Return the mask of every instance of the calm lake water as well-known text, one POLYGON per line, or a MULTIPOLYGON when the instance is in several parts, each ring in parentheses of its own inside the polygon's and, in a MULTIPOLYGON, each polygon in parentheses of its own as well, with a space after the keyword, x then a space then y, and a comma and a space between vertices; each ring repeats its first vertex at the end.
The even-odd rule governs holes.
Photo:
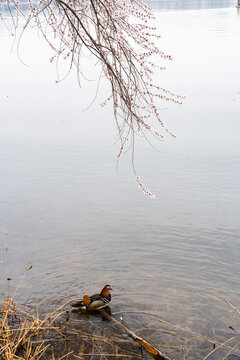
MULTIPOLYGON (((240 140, 240 15, 233 1, 185 1, 163 1, 148 2, 154 7, 161 39, 159 46, 166 52, 172 54, 174 59, 156 79, 162 85, 188 97, 182 106, 162 104, 162 118, 177 135, 175 140, 169 139, 159 144, 159 153, 140 140, 136 147, 136 167, 143 183, 157 196, 155 200, 148 199, 138 188, 132 171, 130 154, 125 154, 116 172, 116 158, 119 144, 115 144, 116 129, 110 107, 105 109, 98 106, 99 100, 87 111, 83 111, 91 102, 95 92, 96 82, 85 82, 79 89, 74 72, 63 82, 56 84, 56 67, 49 62, 50 52, 47 46, 33 30, 24 36, 20 48, 20 61, 15 48, 11 51, 13 39, 1 24, 0 29, 0 253, 0 295, 7 295, 7 276, 12 278, 11 284, 13 293, 30 261, 33 267, 23 279, 15 296, 16 300, 30 306, 37 304, 48 310, 101 288, 106 283, 111 283, 114 289, 111 310, 118 317, 122 314, 126 324, 133 330, 144 328, 144 336, 176 359, 183 359, 179 348, 184 348, 186 359, 201 359, 212 349, 209 343, 177 328, 159 323, 158 318, 182 327, 190 329, 212 339, 225 340, 235 335, 229 326, 239 328, 239 316, 225 301, 227 299, 238 307, 240 299, 240 237, 240 140)), ((221 359, 230 349, 225 349, 212 355, 211 359, 221 359)), ((104 97, 108 95, 108 88, 104 83, 101 91, 104 97)), ((239 359, 240 352, 226 358, 239 359)))

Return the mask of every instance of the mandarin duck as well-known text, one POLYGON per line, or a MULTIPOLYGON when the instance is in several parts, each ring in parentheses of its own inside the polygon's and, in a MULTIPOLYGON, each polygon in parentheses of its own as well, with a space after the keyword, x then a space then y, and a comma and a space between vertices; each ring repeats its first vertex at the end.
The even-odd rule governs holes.
POLYGON ((72 303, 71 306, 76 307, 84 307, 88 310, 96 310, 101 309, 105 307, 109 304, 111 300, 111 296, 110 291, 113 290, 111 286, 112 285, 105 285, 100 294, 95 294, 90 296, 86 295, 84 295, 82 300, 72 303))

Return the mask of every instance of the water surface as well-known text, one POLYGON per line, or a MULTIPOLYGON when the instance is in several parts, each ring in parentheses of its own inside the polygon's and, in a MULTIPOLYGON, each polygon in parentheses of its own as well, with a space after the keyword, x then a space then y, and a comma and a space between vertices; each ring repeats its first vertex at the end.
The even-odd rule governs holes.
MULTIPOLYGON (((159 145, 160 152, 154 151, 140 140, 136 147, 136 167, 144 183, 157 197, 154 201, 149 199, 137 188, 132 171, 130 155, 126 155, 120 162, 118 174, 116 170, 116 156, 119 147, 115 145, 116 131, 111 108, 101 109, 97 102, 87 111, 82 111, 93 99, 95 84, 86 81, 80 89, 73 74, 60 84, 55 84, 56 74, 54 65, 49 63, 50 51, 35 33, 27 33, 22 42, 20 54, 27 67, 21 63, 15 51, 10 53, 12 38, 1 25, 0 32, 0 105, 1 109, 0 126, 0 291, 3 296, 7 291, 7 276, 12 278, 12 288, 16 287, 28 263, 34 266, 25 276, 15 297, 18 301, 32 306, 38 304, 44 309, 54 307, 100 288, 107 282, 115 288, 111 308, 114 315, 123 314, 126 324, 134 330, 145 326, 144 334, 176 359, 182 359, 178 347, 184 347, 188 359, 202 359, 212 347, 207 343, 151 319, 159 317, 182 327, 187 327, 211 338, 226 339, 233 335, 228 325, 239 327, 239 320, 224 300, 228 299, 238 306, 240 295, 239 279, 240 267, 239 212, 240 154, 239 132, 240 96, 240 16, 232 1, 185 1, 180 11, 156 11, 158 29, 162 36, 159 46, 175 58, 167 70, 155 79, 162 85, 188 97, 182 106, 162 104, 162 118, 177 135, 177 140, 167 139, 159 145)), ((102 93, 107 95, 109 89, 103 83, 102 93)), ((154 2, 159 10, 163 2, 154 2)), ((221 358, 219 352, 211 358, 221 358)))

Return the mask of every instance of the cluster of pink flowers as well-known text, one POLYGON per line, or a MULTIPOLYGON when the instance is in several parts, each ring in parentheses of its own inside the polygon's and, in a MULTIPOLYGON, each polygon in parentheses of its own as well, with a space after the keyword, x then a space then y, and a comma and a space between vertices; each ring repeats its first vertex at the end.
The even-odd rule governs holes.
POLYGON ((140 189, 147 195, 151 198, 154 199, 155 197, 155 195, 148 189, 140 182, 140 177, 138 176, 136 176, 136 180, 140 189))

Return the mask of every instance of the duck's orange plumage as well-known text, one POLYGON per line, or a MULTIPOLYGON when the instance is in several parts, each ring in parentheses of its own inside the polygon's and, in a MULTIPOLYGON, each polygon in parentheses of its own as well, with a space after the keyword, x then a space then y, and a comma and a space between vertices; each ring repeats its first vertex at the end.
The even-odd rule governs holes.
POLYGON ((82 300, 85 306, 88 307, 89 303, 90 305, 91 300, 88 295, 84 295, 83 298, 83 300, 82 300))

